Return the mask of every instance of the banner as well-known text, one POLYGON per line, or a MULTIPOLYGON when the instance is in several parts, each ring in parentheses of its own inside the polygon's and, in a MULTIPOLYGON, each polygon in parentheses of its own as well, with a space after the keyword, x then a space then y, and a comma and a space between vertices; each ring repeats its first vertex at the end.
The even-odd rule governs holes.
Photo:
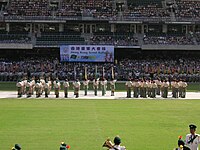
POLYGON ((69 45, 65 46, 61 46, 60 49, 60 61, 63 62, 114 62, 114 46, 100 45, 101 46, 93 45, 69 45))

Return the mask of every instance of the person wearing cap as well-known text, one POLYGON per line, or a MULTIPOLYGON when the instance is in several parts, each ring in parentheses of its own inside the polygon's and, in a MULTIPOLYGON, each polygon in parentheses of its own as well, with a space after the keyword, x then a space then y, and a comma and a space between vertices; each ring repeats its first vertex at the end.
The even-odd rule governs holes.
POLYGON ((54 89, 56 97, 57 98, 59 98, 60 84, 59 80, 57 79, 54 83, 54 89))
POLYGON ((113 148, 109 149, 110 150, 126 150, 125 146, 121 146, 120 143, 121 145, 121 138, 118 136, 117 135, 114 139, 114 144, 113 148))
POLYGON ((67 150, 71 147, 64 142, 61 142, 60 149, 61 150, 67 150))
POLYGON ((113 77, 110 82, 110 83, 111 96, 114 96, 115 88, 115 84, 117 80, 116 81, 113 77))
POLYGON ((178 148, 173 149, 176 150, 190 150, 190 148, 186 146, 185 147, 185 143, 182 139, 181 140, 182 136, 179 136, 178 144, 178 148))
POLYGON ((84 92, 85 94, 83 95, 87 96, 88 88, 89 83, 90 79, 89 81, 86 77, 85 80, 83 82, 84 92))
POLYGON ((99 77, 98 79, 94 79, 93 82, 94 95, 97 96, 97 94, 99 83, 99 77))
POLYGON ((189 126, 190 130, 190 134, 187 134, 186 137, 186 145, 192 150, 198 150, 198 146, 200 143, 200 135, 198 134, 196 134, 196 130, 197 126, 193 124, 190 124, 189 126))
POLYGON ((65 98, 68 98, 69 84, 68 79, 66 79, 63 83, 64 92, 65 98))
POLYGON ((102 81, 99 83, 101 83, 102 95, 103 97, 106 93, 107 80, 104 79, 106 78, 102 78, 102 81))
POLYGON ((74 83, 74 93, 77 99, 79 97, 79 93, 81 84, 77 78, 76 81, 74 83))
POLYGON ((21 150, 22 149, 20 145, 19 144, 15 144, 14 148, 13 146, 12 149, 13 150, 21 150))
POLYGON ((131 98, 131 94, 132 82, 130 78, 125 84, 127 91, 127 98, 131 98))
POLYGON ((44 85, 45 97, 46 98, 48 98, 49 92, 49 84, 47 80, 44 85))
POLYGON ((16 85, 18 93, 18 98, 22 97, 22 82, 19 80, 16 85))

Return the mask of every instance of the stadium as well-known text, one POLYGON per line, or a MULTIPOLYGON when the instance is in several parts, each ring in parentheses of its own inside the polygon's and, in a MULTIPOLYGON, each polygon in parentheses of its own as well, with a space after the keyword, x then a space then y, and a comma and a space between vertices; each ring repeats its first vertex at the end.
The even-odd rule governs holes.
POLYGON ((168 150, 177 147, 178 136, 183 135, 183 141, 189 132, 188 125, 192 123, 198 126, 197 131, 200 124, 199 116, 200 66, 200 0, 195 0, 0 0, 0 126, 0 149, 11 149, 17 142, 25 149, 48 149, 53 150, 59 148, 61 142, 65 142, 70 145, 70 149, 98 150, 107 148, 102 146, 107 138, 113 140, 118 134, 127 150, 139 150, 143 149, 152 150, 168 150), (27 93, 18 98, 20 89, 15 85, 23 80, 33 80, 37 83, 41 79, 48 79, 53 83, 61 82, 61 86, 59 98, 55 96, 56 83, 50 90, 48 99, 44 93, 37 98, 37 92, 33 90, 33 95, 27 99, 27 93), (128 97, 129 82, 135 83, 140 81, 153 83, 151 91, 147 88, 136 90, 136 83, 130 89, 131 95, 128 97), (158 80, 167 84, 167 92, 161 89, 161 95, 154 93, 159 90, 153 90, 153 84, 158 80), (102 86, 98 86, 95 97, 94 85, 93 81, 98 79, 101 81, 108 80, 104 93, 102 86), (174 94, 174 82, 185 82, 187 87, 177 89, 174 94), (63 84, 67 78, 69 82, 69 95, 66 99, 63 84), (84 87, 83 82, 87 77, 89 81, 87 97, 84 94, 84 87), (75 81, 80 82, 78 98, 75 98, 75 81), (110 82, 114 79, 116 80, 115 95, 112 96, 112 86, 110 82), (185 89, 185 95, 181 95, 185 89))

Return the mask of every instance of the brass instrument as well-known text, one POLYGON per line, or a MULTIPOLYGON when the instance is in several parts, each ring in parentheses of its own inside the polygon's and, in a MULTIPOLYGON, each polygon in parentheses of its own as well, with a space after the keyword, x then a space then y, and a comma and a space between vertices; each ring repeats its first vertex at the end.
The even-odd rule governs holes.
POLYGON ((102 147, 106 147, 110 149, 114 147, 114 145, 110 139, 107 139, 104 143, 102 147))

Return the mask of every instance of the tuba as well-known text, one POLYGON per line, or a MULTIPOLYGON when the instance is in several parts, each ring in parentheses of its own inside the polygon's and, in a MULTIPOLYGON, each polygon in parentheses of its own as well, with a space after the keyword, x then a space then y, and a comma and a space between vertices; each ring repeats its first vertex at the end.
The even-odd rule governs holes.
POLYGON ((114 145, 110 139, 107 139, 104 143, 102 147, 106 147, 110 149, 114 147, 114 145))

